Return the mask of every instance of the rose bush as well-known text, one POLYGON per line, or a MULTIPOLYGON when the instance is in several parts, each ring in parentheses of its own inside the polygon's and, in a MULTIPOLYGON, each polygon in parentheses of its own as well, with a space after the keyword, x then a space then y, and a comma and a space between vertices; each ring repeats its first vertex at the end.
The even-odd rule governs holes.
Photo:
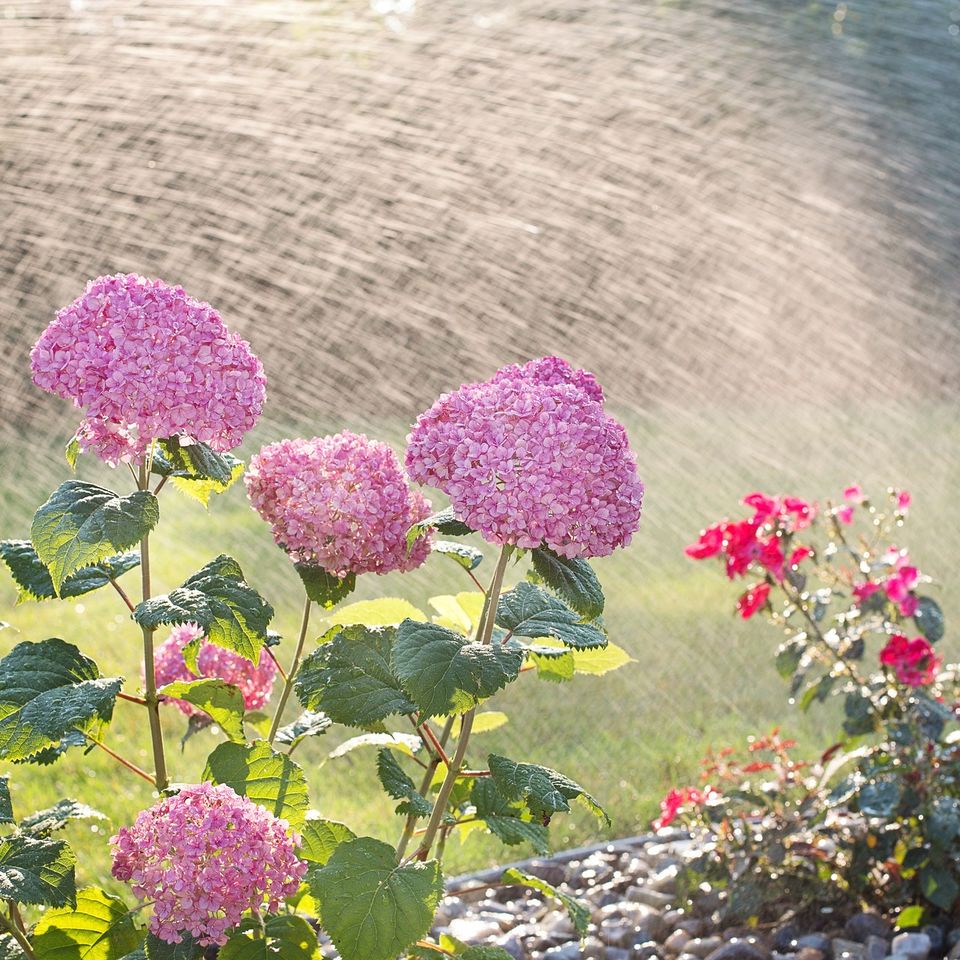
MULTIPOLYGON (((36 512, 28 539, 2 541, 0 551, 25 601, 67 600, 109 586, 138 629, 143 656, 142 690, 102 673, 88 654, 57 638, 23 640, 0 661, 0 760, 48 766, 74 748, 101 749, 117 762, 117 771, 149 782, 159 798, 111 839, 113 875, 141 902, 131 905, 92 886, 77 890, 75 856, 54 832, 70 819, 98 815, 76 799, 24 817, 7 776, 0 777, 0 957, 34 960, 110 959, 193 960, 216 948, 223 960, 276 957, 306 960, 318 956, 316 926, 325 930, 345 960, 376 960, 441 953, 476 960, 509 960, 503 949, 427 940, 444 882, 440 861, 448 836, 482 827, 504 842, 546 852, 550 821, 577 802, 605 820, 601 805, 572 778, 542 765, 477 751, 470 735, 504 719, 481 705, 523 674, 559 681, 579 672, 600 674, 630 660, 607 640, 602 589, 587 560, 626 545, 639 524, 643 488, 623 428, 607 414, 596 378, 553 356, 511 368, 440 398, 412 428, 404 467, 389 446, 352 433, 271 443, 253 457, 245 476, 246 491, 303 585, 302 623, 290 654, 270 627, 274 612, 231 556, 217 555, 168 593, 154 594, 149 559, 163 491, 169 483, 205 502, 233 486, 245 466, 229 453, 256 422, 265 397, 262 365, 211 307, 164 283, 130 275, 96 279, 43 333, 32 353, 34 382, 84 408, 84 418, 66 453, 73 469, 84 451, 129 469, 135 488, 121 492, 79 479, 66 480, 36 512), (311 811, 305 776, 292 754, 306 738, 320 736, 335 723, 358 729, 331 757, 364 748, 375 750, 377 775, 401 820, 392 842, 362 836, 311 811), (470 580, 471 592, 434 599, 434 618, 395 598, 340 607, 361 575, 412 570, 432 556, 453 560, 470 580), (176 709, 222 734, 197 785, 172 781, 160 710, 176 709), (110 746, 110 723, 115 709, 144 711, 153 767, 144 771, 110 746), (498 549, 492 573, 481 582, 483 552, 461 538, 477 531, 498 549), (453 506, 436 514, 407 477, 446 492, 453 506), (322 608, 328 629, 313 643, 310 612, 322 608), (120 581, 138 570, 139 598, 120 581), (299 716, 287 716, 291 699, 299 700, 299 716)), ((512 871, 504 883, 533 882, 545 894, 550 886, 512 871)), ((578 930, 587 913, 573 905, 578 930)))
POLYGON ((954 866, 960 853, 960 753, 958 665, 945 665, 934 647, 945 634, 941 607, 928 591, 932 582, 892 540, 899 539, 911 502, 906 491, 890 490, 885 503, 875 504, 855 485, 847 488, 841 501, 818 506, 796 498, 750 494, 743 501, 753 514, 710 525, 686 551, 693 560, 717 560, 730 580, 752 580, 736 603, 736 613, 747 619, 763 613, 783 639, 775 653, 776 670, 789 682, 791 700, 805 710, 838 696, 843 706, 835 743, 824 745, 820 762, 807 768, 790 760, 786 743, 773 736, 752 745, 770 754, 761 764, 711 760, 705 775, 712 787, 672 791, 665 801, 660 826, 677 818, 709 837, 708 850, 687 872, 690 883, 703 876, 727 889, 727 911, 739 918, 776 918, 788 903, 806 903, 811 910, 862 901, 898 915, 899 925, 908 927, 955 912, 960 892, 954 866))

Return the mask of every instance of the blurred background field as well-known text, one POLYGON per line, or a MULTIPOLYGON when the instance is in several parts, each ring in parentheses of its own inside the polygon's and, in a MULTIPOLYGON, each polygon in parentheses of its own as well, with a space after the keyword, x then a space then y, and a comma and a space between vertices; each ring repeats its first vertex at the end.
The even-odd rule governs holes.
MULTIPOLYGON (((607 591, 610 634, 637 662, 613 674, 556 687, 526 677, 503 697, 510 724, 483 736, 490 749, 554 766, 575 777, 609 806, 617 835, 644 831, 667 785, 690 777, 703 750, 779 724, 813 750, 827 724, 787 709, 768 629, 732 618, 737 587, 683 557, 682 546, 754 488, 822 499, 855 480, 877 495, 889 484, 911 489, 915 503, 904 538, 922 568, 948 586, 960 559, 957 470, 960 273, 960 5, 952 0, 834 4, 757 0, 734 5, 646 0, 496 0, 178 3, 29 2, 5 4, 0 22, 0 344, 0 537, 26 536, 33 510, 67 474, 61 451, 78 416, 29 384, 28 349, 57 309, 75 297, 88 277, 121 270, 162 277, 213 303, 263 358, 271 384, 266 417, 240 456, 277 437, 359 428, 401 446, 409 423, 442 390, 490 374, 499 364, 555 352, 598 372, 613 412, 627 424, 648 490, 642 528, 630 549, 596 564, 607 591)), ((277 608, 277 629, 295 631, 300 586, 238 487, 204 510, 172 490, 164 491, 155 563, 158 589, 169 588, 224 549, 277 608)), ((0 575, 0 648, 53 635, 78 643, 108 672, 139 676, 138 637, 114 594, 95 594, 63 606, 19 605, 7 574, 0 575)), ((74 752, 51 769, 14 768, 15 801, 25 811, 64 794, 91 797, 118 827, 148 800, 104 755, 74 752)), ((339 733, 300 747, 316 807, 325 814, 392 837, 395 823, 365 754, 323 763, 339 733)), ((397 594, 426 610, 428 597, 470 586, 450 562, 437 556, 412 576, 362 579, 357 597, 397 594)), ((120 703, 108 742, 146 765, 147 735, 136 707, 120 703)), ((515 856, 476 836, 449 849, 453 871, 515 856)), ((103 882, 108 864, 86 827, 73 828, 84 880, 103 882)), ((212 735, 197 735, 174 764, 177 779, 197 777, 212 735)), ((596 837, 596 823, 578 815, 556 826, 557 847, 596 837)), ((127 484, 85 458, 80 476, 127 484)), ((951 624, 960 612, 954 593, 938 594, 951 624)), ((168 711, 170 742, 181 734, 182 717, 168 711)))

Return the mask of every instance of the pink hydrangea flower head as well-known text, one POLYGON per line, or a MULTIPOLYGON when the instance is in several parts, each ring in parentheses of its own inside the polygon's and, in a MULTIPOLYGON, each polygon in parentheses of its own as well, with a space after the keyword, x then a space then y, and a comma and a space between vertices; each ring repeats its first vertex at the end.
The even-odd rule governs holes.
POLYGON ((284 440, 265 446, 250 462, 244 478, 248 495, 254 508, 271 525, 275 541, 298 563, 316 564, 335 576, 410 570, 422 564, 430 549, 429 538, 420 537, 409 550, 406 537, 409 528, 431 514, 430 503, 417 491, 411 490, 398 458, 388 445, 347 431, 323 438, 284 440))
POLYGON ((893 635, 880 653, 881 664, 891 667, 899 681, 909 686, 916 687, 927 685, 933 681, 942 661, 934 652, 930 643, 924 637, 917 637, 912 640, 903 635, 893 635))
POLYGON ((113 848, 112 874, 116 879, 130 883, 137 897, 154 902, 148 929, 166 943, 180 943, 186 931, 204 945, 226 943, 228 931, 239 923, 245 911, 277 913, 282 901, 296 892, 308 866, 295 855, 299 837, 288 834, 286 822, 224 785, 202 784, 188 787, 141 812, 132 826, 121 828, 111 840, 113 848))
POLYGON ((265 397, 265 379, 262 366, 245 341, 228 331, 216 310, 186 294, 182 288, 134 275, 104 276, 89 282, 83 295, 59 312, 31 350, 32 378, 37 385, 86 409, 78 434, 79 442, 110 463, 143 457, 151 440, 179 435, 203 442, 222 452, 237 446, 259 417, 265 397))
POLYGON ((533 548, 544 544, 565 557, 606 555, 627 544, 640 523, 643 489, 624 428, 606 413, 601 402, 602 392, 592 376, 553 356, 523 365, 504 368, 484 383, 468 384, 440 397, 417 421, 408 438, 406 466, 413 481, 438 487, 449 496, 456 516, 493 543, 533 548))
MULTIPOLYGON (((212 643, 204 643, 198 654, 197 665, 202 678, 218 678, 241 690, 246 710, 259 710, 267 703, 271 695, 277 668, 273 658, 263 649, 257 665, 238 654, 212 643)), ((155 675, 158 688, 175 681, 191 681, 199 678, 186 666, 183 650, 191 642, 204 636, 203 630, 194 623, 173 627, 168 638, 155 649, 155 675)), ((201 709, 185 701, 171 698, 165 701, 175 705, 187 716, 207 716, 201 709)))

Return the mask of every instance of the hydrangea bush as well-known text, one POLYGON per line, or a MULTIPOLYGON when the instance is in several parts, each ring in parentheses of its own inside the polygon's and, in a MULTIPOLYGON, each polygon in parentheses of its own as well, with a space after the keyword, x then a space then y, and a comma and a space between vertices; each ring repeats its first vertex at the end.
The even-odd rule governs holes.
POLYGON ((823 745, 820 762, 808 766, 791 759, 793 744, 774 735, 752 741, 746 763, 730 748, 706 759, 701 784, 672 791, 664 800, 658 827, 678 820, 710 837, 706 853, 687 872, 691 888, 705 878, 727 889, 727 912, 739 919, 775 919, 786 905, 806 904, 808 910, 866 902, 896 915, 902 928, 934 921, 957 910, 960 894, 955 865, 960 854, 960 693, 957 664, 945 665, 935 646, 944 636, 944 616, 930 591, 936 587, 899 543, 910 505, 909 493, 892 489, 880 503, 869 500, 859 486, 849 486, 839 501, 818 506, 796 498, 751 494, 743 500, 751 515, 711 525, 685 551, 694 560, 718 562, 729 579, 748 581, 735 606, 741 618, 766 617, 782 640, 774 650, 776 668, 789 684, 790 700, 804 710, 839 698, 838 727, 833 743, 823 745))
MULTIPOLYGON (((577 801, 604 821, 601 805, 571 777, 536 763, 478 751, 472 736, 505 720, 485 703, 507 684, 606 671, 630 659, 606 638, 603 591, 587 560, 627 545, 639 522, 643 489, 623 428, 607 414, 596 378, 554 356, 512 367, 441 397, 414 425, 403 463, 389 446, 352 433, 269 443, 245 466, 229 453, 257 421, 266 395, 262 365, 211 307, 160 281, 118 275, 98 279, 43 332, 32 353, 34 382, 83 408, 83 419, 66 453, 72 469, 83 452, 117 466, 133 488, 116 490, 70 478, 36 511, 29 537, 0 544, 23 601, 70 599, 100 588, 114 589, 143 651, 142 678, 103 677, 90 653, 56 638, 24 640, 0 661, 0 760, 49 766, 73 748, 102 749, 117 762, 117 773, 149 781, 158 799, 110 839, 113 876, 131 886, 129 903, 92 886, 78 889, 75 856, 55 832, 71 819, 98 814, 76 799, 24 817, 7 775, 0 779, 0 958, 59 959, 194 960, 216 949, 223 960, 317 957, 317 926, 325 930, 345 960, 454 955, 470 960, 509 960, 501 949, 428 939, 436 906, 443 893, 442 853, 448 837, 482 827, 504 842, 546 852, 550 821, 577 801), (167 594, 153 591, 149 553, 168 483, 206 503, 243 475, 251 505, 269 525, 303 590, 302 627, 289 643, 269 629, 275 610, 247 581, 236 558, 216 555, 167 594), (366 747, 400 820, 390 840, 363 836, 311 809, 304 772, 292 755, 304 739, 322 736, 334 723, 357 730, 331 757, 366 747), (434 556, 458 564, 470 590, 431 601, 436 617, 394 598, 341 606, 361 575, 413 570, 434 556), (197 785, 177 782, 161 722, 165 709, 222 734, 197 785), (110 722, 118 703, 144 713, 154 763, 145 771, 110 747, 110 722), (452 507, 436 512, 410 480, 447 493, 452 507), (497 550, 486 576, 482 551, 460 538, 477 532, 497 550), (323 611, 322 636, 311 633, 311 612, 323 611)), ((552 893, 544 881, 512 871, 503 879, 552 893)))

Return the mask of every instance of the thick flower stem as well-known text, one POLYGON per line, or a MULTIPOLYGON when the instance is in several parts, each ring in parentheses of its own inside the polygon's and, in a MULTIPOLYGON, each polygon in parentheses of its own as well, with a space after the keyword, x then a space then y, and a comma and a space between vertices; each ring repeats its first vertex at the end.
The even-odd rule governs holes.
POLYGON ((268 737, 268 743, 273 744, 281 723, 283 714, 289 698, 299 668, 307 633, 312 603, 308 596, 305 601, 298 641, 291 667, 287 674, 268 737))
MULTIPOLYGON (((449 798, 463 765, 476 711, 476 706, 463 715, 455 753, 440 788, 423 838, 414 857, 422 861, 427 859, 438 831, 441 826, 449 798)), ((508 560, 513 550, 512 545, 503 545, 487 594, 477 633, 477 643, 490 644, 492 636, 498 603, 508 560)))
MULTIPOLYGON (((154 655, 154 630, 143 626, 142 630, 144 657, 145 685, 145 698, 149 721, 154 763, 156 788, 161 792, 165 790, 169 782, 166 767, 164 745, 156 683, 154 655)), ((141 598, 143 602, 151 598, 151 579, 149 545, 149 533, 140 540, 141 598)), ((149 476, 148 466, 146 461, 140 465, 138 485, 141 490, 148 490, 149 476)))
MULTIPOLYGON (((12 918, 8 921, 0 912, 0 929, 9 933, 22 949, 26 957, 30 960, 37 960, 37 956, 25 933, 12 918)), ((11 914, 13 914, 13 905, 11 902, 11 914)))
MULTIPOLYGON (((411 814, 407 817, 396 851, 398 859, 402 858, 416 829, 417 818, 415 814, 411 814)), ((437 769, 441 762, 441 756, 435 753, 427 766, 419 791, 422 796, 426 796, 437 769)), ((449 716, 446 721, 441 733, 439 740, 441 747, 445 748, 451 734, 454 722, 454 716, 449 716)))

